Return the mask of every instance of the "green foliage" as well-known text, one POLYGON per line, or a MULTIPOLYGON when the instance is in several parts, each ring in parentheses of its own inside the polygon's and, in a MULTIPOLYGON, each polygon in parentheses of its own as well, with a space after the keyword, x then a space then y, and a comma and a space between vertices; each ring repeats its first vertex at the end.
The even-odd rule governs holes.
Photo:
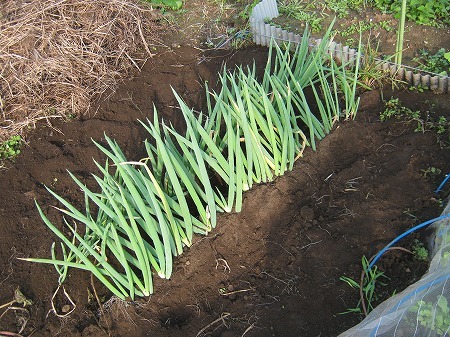
POLYGON ((436 121, 428 123, 429 127, 429 128, 437 133, 438 142, 442 148, 449 148, 450 144, 450 119, 447 117, 443 116, 439 116, 436 121))
POLYGON ((380 121, 386 121, 394 117, 398 119, 402 118, 408 121, 408 122, 413 121, 417 122, 417 126, 415 130, 416 132, 421 131, 425 131, 425 121, 421 117, 421 111, 414 111, 402 105, 402 104, 398 98, 396 99, 391 99, 385 103, 385 109, 380 115, 380 121))
POLYGON ((20 149, 23 143, 23 141, 20 135, 17 135, 13 136, 8 140, 0 144, 0 159, 12 159, 17 156, 20 152, 20 149))
POLYGON ((390 21, 381 21, 377 23, 378 26, 382 29, 383 29, 388 32, 392 31, 394 29, 391 25, 390 21))
POLYGON ((427 262, 428 260, 428 251, 420 241, 416 239, 413 244, 412 249, 412 251, 416 260, 418 261, 427 262))
POLYGON ((336 29, 334 32, 336 36, 340 36, 345 40, 345 44, 351 47, 357 47, 357 38, 361 33, 373 31, 382 29, 390 32, 393 28, 390 21, 383 21, 379 22, 367 21, 366 22, 360 21, 361 22, 356 22, 349 24, 345 22, 340 24, 340 29, 336 29))
MULTIPOLYGON (((426 169, 422 170, 424 179, 425 178, 435 178, 440 176, 442 172, 440 169, 432 166, 433 167, 429 167, 426 169)), ((413 248, 417 246, 416 244, 413 248)))
POLYGON ((378 88, 382 87, 385 83, 391 83, 394 87, 398 82, 388 71, 384 70, 379 65, 384 61, 381 61, 380 52, 378 51, 378 47, 379 41, 377 40, 375 47, 373 44, 373 40, 369 37, 366 43, 357 49, 363 51, 364 58, 361 64, 359 72, 359 81, 361 86, 369 89, 378 88))
POLYGON ((450 73, 450 52, 446 53, 445 49, 441 48, 434 54, 430 53, 427 49, 422 49, 418 51, 418 55, 412 60, 419 63, 419 67, 423 70, 435 73, 446 76, 450 73))
POLYGON ((415 305, 408 309, 409 313, 407 317, 409 324, 417 329, 416 325, 418 324, 423 327, 432 331, 435 336, 447 336, 450 325, 450 310, 447 298, 442 295, 438 295, 435 302, 427 302, 423 300, 418 301, 415 305))
POLYGON ((448 61, 450 62, 450 52, 446 52, 445 54, 444 52, 444 58, 448 61))
MULTIPOLYGON (((351 278, 345 276, 341 276, 340 280, 348 284, 352 288, 363 294, 367 313, 369 313, 374 307, 373 302, 378 300, 378 296, 376 294, 376 290, 377 286, 386 286, 386 284, 380 280, 385 279, 389 278, 382 272, 378 270, 377 266, 373 266, 372 268, 369 268, 369 262, 365 256, 363 256, 361 262, 364 275, 362 285, 359 280, 357 281, 351 278)), ((361 297, 357 304, 354 308, 348 308, 346 311, 341 313, 342 314, 354 313, 357 314, 362 314, 364 310, 363 309, 361 297)))
POLYGON ((382 121, 386 121, 394 117, 399 118, 405 115, 410 113, 411 110, 401 105, 401 103, 399 99, 393 99, 393 98, 386 102, 385 103, 385 109, 380 115, 381 122, 382 121))
POLYGON ((315 2, 306 2, 302 0, 281 0, 278 5, 279 13, 287 17, 288 18, 292 18, 301 22, 308 25, 312 32, 318 32, 323 28, 321 24, 323 18, 318 14, 316 10, 316 6, 315 2))
POLYGON ((254 183, 268 182, 292 169, 295 161, 301 156, 306 146, 316 147, 316 141, 326 136, 340 118, 354 118, 359 100, 355 98, 358 65, 353 74, 347 72, 345 65, 338 66, 326 52, 329 40, 325 38, 322 43, 311 51, 308 45, 308 32, 293 55, 289 49, 275 45, 271 48, 262 82, 257 80, 255 67, 244 69, 240 66, 233 72, 224 71, 220 78, 221 86, 219 92, 210 92, 207 87, 207 114, 199 113, 188 107, 174 90, 175 96, 186 124, 184 134, 160 121, 155 108, 153 121, 141 122, 151 139, 145 141, 146 157, 137 162, 128 162, 117 143, 105 135, 107 145, 94 144, 109 158, 105 165, 96 164, 103 177, 93 175, 100 192, 94 192, 70 172, 71 177, 85 195, 85 209, 81 211, 49 188, 46 189, 64 206, 57 209, 66 217, 62 219, 71 236, 67 236, 47 218, 40 206, 36 204, 41 217, 47 226, 61 241, 59 252, 52 246, 50 259, 24 259, 28 261, 51 264, 57 269, 60 284, 64 281, 70 267, 89 271, 115 295, 122 299, 150 295, 153 291, 153 272, 162 278, 169 278, 172 272, 173 257, 182 253, 184 248, 191 246, 194 233, 207 235, 216 225, 218 212, 241 211, 243 192, 251 188, 254 183), (311 109, 305 93, 305 87, 311 87, 316 114, 311 109), (218 180, 223 188, 219 190, 212 182, 218 180), (338 93, 345 98, 341 108, 338 93), (84 233, 77 229, 77 225, 83 227, 84 233))
POLYGON ((339 17, 337 18, 344 18, 348 16, 350 10, 361 11, 363 8, 366 2, 366 0, 325 0, 325 6, 332 11, 339 17))
MULTIPOLYGON (((411 0, 407 1, 406 18, 419 24, 433 26, 437 26, 448 25, 450 22, 450 0, 411 0)), ((396 18, 400 18, 401 6, 402 0, 373 0, 376 6, 381 10, 385 12, 393 13, 396 18)))
POLYGON ((419 92, 417 93, 422 93, 430 89, 426 86, 420 84, 416 86, 411 86, 407 89, 410 91, 419 92))
POLYGON ((368 31, 376 27, 376 23, 370 22, 355 22, 357 23, 353 23, 349 26, 345 25, 347 24, 342 24, 341 27, 343 26, 347 27, 339 32, 342 37, 347 37, 353 35, 358 34, 362 32, 368 31))
POLYGON ((260 1, 261 0, 253 0, 252 3, 248 4, 247 4, 239 11, 238 16, 240 18, 247 21, 249 19, 253 9, 260 1))
POLYGON ((385 121, 393 118, 406 120, 408 122, 417 122, 415 132, 433 131, 436 132, 437 137, 437 141, 442 148, 450 148, 450 119, 444 116, 437 115, 433 112, 427 111, 414 111, 402 105, 399 99, 391 99, 385 103, 385 110, 380 115, 380 120, 385 121))
POLYGON ((165 8, 169 8, 173 10, 180 10, 183 5, 183 1, 179 0, 142 0, 149 3, 153 5, 163 6, 165 8))

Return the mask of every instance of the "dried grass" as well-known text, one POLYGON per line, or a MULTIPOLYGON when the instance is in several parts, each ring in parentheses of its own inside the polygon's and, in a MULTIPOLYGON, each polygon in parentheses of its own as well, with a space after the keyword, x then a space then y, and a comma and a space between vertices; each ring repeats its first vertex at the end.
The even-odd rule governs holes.
POLYGON ((143 7, 132 0, 2 0, 0 6, 0 141, 6 140, 13 134, 23 134, 25 130, 41 119, 62 118, 85 114, 89 109, 94 97, 98 97, 107 90, 116 88, 118 80, 125 75, 132 66, 139 66, 147 58, 152 56, 149 46, 159 43, 158 36, 161 30, 156 13, 151 9, 143 7))

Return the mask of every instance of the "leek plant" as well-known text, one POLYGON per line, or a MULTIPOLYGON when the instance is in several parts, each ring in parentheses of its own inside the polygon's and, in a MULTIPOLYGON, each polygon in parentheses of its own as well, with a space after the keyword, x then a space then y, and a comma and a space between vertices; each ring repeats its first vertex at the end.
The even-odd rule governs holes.
POLYGON ((67 270, 71 267, 89 271, 115 295, 122 299, 151 295, 153 291, 153 272, 162 278, 171 278, 174 257, 192 244, 194 234, 205 235, 216 227, 218 212, 242 211, 243 191, 249 190, 254 183, 268 182, 292 169, 295 161, 301 156, 306 145, 316 149, 316 143, 332 130, 334 123, 342 117, 355 118, 358 102, 355 98, 358 65, 350 77, 346 65, 337 65, 328 53, 328 38, 311 49, 308 33, 292 54, 290 46, 282 46, 272 43, 263 78, 258 81, 255 66, 247 68, 238 67, 232 72, 224 70, 220 77, 220 91, 207 93, 207 113, 195 113, 174 90, 187 130, 182 134, 159 119, 155 107, 152 121, 140 121, 150 137, 144 143, 147 154, 145 158, 132 162, 127 159, 116 142, 105 135, 107 146, 93 142, 108 158, 105 165, 96 164, 103 177, 93 175, 100 191, 94 192, 73 175, 69 173, 85 195, 85 208, 82 212, 49 188, 46 189, 65 207, 57 209, 64 215, 63 223, 72 234, 70 239, 47 218, 40 206, 36 203, 40 215, 47 226, 62 241, 58 259, 54 244, 50 259, 29 258, 23 260, 52 264, 60 275, 60 284, 67 276, 67 270), (226 188, 219 189, 211 182, 219 179, 226 188), (77 228, 84 228, 83 234, 77 228))
POLYGON ((400 67, 401 66, 403 50, 403 43, 405 26, 406 14, 406 9, 407 9, 406 5, 407 1, 406 0, 402 0, 399 23, 397 34, 396 48, 395 55, 395 62, 398 67, 400 67))

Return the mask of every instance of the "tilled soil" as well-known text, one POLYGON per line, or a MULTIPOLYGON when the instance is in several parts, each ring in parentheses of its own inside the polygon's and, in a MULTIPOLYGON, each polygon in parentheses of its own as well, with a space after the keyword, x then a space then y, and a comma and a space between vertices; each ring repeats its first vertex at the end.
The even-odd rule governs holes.
MULTIPOLYGON (((333 132, 319 143, 317 151, 307 150, 291 172, 269 184, 258 185, 246 193, 242 213, 220 215, 217 227, 206 237, 197 237, 192 247, 175 261, 173 276, 170 280, 155 279, 155 294, 148 298, 126 303, 115 299, 85 272, 71 270, 64 288, 76 305, 75 311, 66 318, 59 318, 51 310, 52 296, 57 286, 57 275, 52 266, 29 263, 16 259, 22 257, 50 257, 50 245, 56 240, 39 216, 33 200, 38 202, 54 221, 62 224, 60 215, 51 206, 58 205, 44 187, 48 186, 71 202, 83 206, 83 196, 65 170, 70 171, 89 185, 93 183, 91 173, 97 171, 92 158, 101 163, 105 160, 90 139, 103 142, 105 134, 115 139, 130 159, 139 159, 143 154, 143 140, 146 136, 137 119, 152 118, 153 104, 164 119, 181 128, 183 124, 170 85, 192 106, 201 109, 205 99, 203 83, 208 80, 213 86, 224 61, 230 69, 236 64, 255 62, 260 70, 265 64, 267 53, 265 48, 252 47, 243 50, 203 53, 193 48, 183 47, 159 54, 145 65, 143 71, 121 85, 118 90, 89 115, 66 123, 43 126, 32 132, 20 156, 0 173, 0 305, 11 300, 17 287, 34 303, 24 309, 10 309, 0 320, 0 330, 19 333, 24 336, 191 336, 335 336, 359 322, 360 316, 338 314, 358 304, 358 294, 338 278, 343 275, 358 279, 361 271, 360 258, 373 256, 386 244, 411 226, 440 214, 439 196, 433 192, 442 176, 426 177, 423 172, 432 167, 439 168, 443 174, 450 171, 449 151, 440 148, 433 133, 414 132, 415 125, 399 120, 380 122, 379 117, 383 104, 379 91, 364 92, 357 120, 339 123, 333 132), (104 305, 100 310, 95 294, 104 305)), ((426 263, 418 263, 407 253, 396 251, 381 259, 380 265, 391 279, 390 286, 379 290, 381 298, 416 281, 427 268, 426 263)), ((395 92, 404 103, 414 109, 434 109, 450 117, 450 109, 445 96, 407 92, 395 92)), ((61 314, 66 301, 61 288, 54 301, 56 311, 61 314)), ((411 238, 401 244, 410 249, 411 238)), ((391 93, 384 92, 384 99, 390 98, 391 93)))

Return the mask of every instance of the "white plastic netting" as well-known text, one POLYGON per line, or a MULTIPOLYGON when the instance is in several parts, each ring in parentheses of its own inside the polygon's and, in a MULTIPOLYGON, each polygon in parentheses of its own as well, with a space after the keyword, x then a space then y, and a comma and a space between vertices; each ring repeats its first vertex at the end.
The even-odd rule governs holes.
POLYGON ((441 219, 430 225, 432 236, 430 244, 430 254, 431 262, 428 272, 417 282, 398 294, 390 298, 375 308, 362 322, 338 336, 341 337, 437 337, 450 336, 450 215, 450 201, 441 215, 441 219))

